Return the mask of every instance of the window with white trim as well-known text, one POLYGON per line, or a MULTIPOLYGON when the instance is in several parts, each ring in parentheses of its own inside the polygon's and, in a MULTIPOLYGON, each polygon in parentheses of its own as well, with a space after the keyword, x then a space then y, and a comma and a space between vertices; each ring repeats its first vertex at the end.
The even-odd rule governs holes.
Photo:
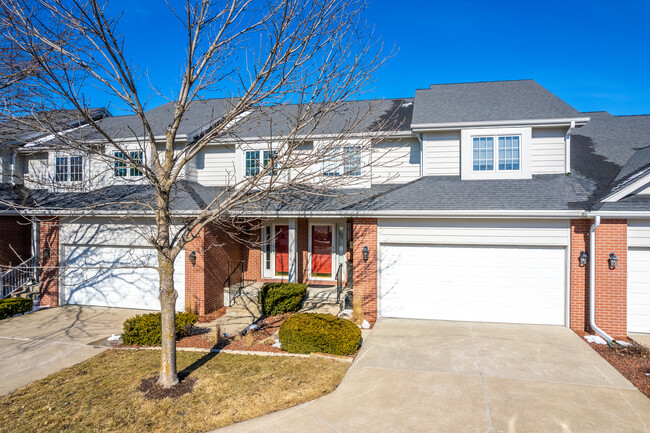
POLYGON ((83 158, 79 156, 57 156, 55 159, 55 181, 59 183, 64 182, 79 182, 83 180, 83 158))
POLYGON ((520 136, 482 136, 480 137, 472 137, 472 170, 476 172, 485 171, 503 171, 516 171, 520 169, 520 136), (494 146, 495 140, 497 143, 497 151, 495 152, 494 146))
MULTIPOLYGON (((115 152, 114 155, 115 159, 114 164, 114 177, 142 177, 142 172, 137 166, 133 164, 129 164, 129 160, 123 152, 115 152)), ((129 153, 131 160, 138 164, 142 164, 143 160, 143 151, 133 151, 129 153)))
POLYGON ((342 148, 338 147, 333 147, 327 150, 323 163, 323 176, 338 176, 342 174, 352 176, 361 176, 361 146, 347 146, 342 148))
POLYGON ((272 164, 273 166, 266 175, 276 174, 278 166, 276 162, 277 152, 274 150, 266 150, 262 151, 262 161, 260 161, 260 150, 250 150, 245 152, 245 175, 248 177, 258 175, 262 169, 272 164))

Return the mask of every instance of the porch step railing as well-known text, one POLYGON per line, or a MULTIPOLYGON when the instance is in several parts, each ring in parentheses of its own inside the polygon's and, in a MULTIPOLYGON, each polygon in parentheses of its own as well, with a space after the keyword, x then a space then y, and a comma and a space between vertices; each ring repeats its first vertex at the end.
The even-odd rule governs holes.
POLYGON ((223 285, 228 288, 229 298, 229 304, 232 305, 235 298, 241 295, 241 292, 244 287, 244 272, 245 260, 239 261, 228 261, 228 276, 223 285), (239 278, 238 284, 233 290, 233 281, 238 274, 239 278))
POLYGON ((39 269, 37 257, 31 257, 20 264, 4 272, 0 277, 0 286, 2 295, 2 299, 6 298, 19 291, 29 284, 38 281, 38 271, 39 269))
POLYGON ((337 270, 335 280, 336 278, 337 303, 340 303, 340 298, 343 291, 343 284, 342 280, 343 276, 343 264, 339 264, 337 270))

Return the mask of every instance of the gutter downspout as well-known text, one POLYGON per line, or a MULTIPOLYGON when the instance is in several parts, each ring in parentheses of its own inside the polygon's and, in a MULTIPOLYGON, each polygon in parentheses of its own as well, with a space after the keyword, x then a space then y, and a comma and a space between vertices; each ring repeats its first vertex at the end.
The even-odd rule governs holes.
POLYGON ((570 127, 565 137, 565 174, 571 174, 571 134, 575 128, 575 121, 571 121, 570 127))
POLYGON ((589 258, 589 267, 590 265, 589 274, 590 308, 589 312, 590 326, 594 331, 606 340, 608 344, 616 341, 605 332, 598 327, 595 322, 595 258, 596 254, 595 241, 595 232, 600 224, 600 216, 595 216, 593 225, 591 226, 589 236, 590 245, 589 258))
POLYGON ((15 177, 16 167, 17 153, 18 153, 15 149, 12 153, 11 160, 11 167, 10 171, 11 179, 10 181, 11 185, 16 185, 15 177))
POLYGON ((420 162, 419 167, 420 165, 420 171, 419 176, 422 177, 424 176, 424 161, 423 159, 424 155, 424 151, 423 134, 418 132, 417 137, 420 143, 420 162))

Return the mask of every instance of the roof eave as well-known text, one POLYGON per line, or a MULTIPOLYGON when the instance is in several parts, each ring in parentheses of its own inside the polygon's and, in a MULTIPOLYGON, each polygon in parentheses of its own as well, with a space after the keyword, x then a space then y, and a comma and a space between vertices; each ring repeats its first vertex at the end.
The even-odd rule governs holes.
POLYGON ((481 121, 455 122, 429 123, 411 124, 411 130, 414 132, 421 132, 433 130, 439 130, 465 128, 499 126, 518 126, 522 125, 543 126, 570 126, 574 122, 576 126, 583 126, 591 119, 588 117, 579 117, 576 118, 533 119, 505 120, 481 121))

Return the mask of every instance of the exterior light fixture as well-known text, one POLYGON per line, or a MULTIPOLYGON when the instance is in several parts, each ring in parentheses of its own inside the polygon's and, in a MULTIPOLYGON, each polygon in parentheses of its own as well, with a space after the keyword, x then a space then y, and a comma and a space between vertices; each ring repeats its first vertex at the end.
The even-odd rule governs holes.
POLYGON ((364 246, 363 250, 362 251, 363 260, 366 262, 368 261, 369 255, 369 250, 367 246, 364 246))
POLYGON ((193 267, 196 265, 196 252, 194 251, 192 251, 189 256, 189 260, 193 267))
POLYGON ((50 249, 51 248, 48 247, 44 248, 42 255, 43 256, 43 260, 46 261, 49 259, 51 254, 50 249))
POLYGON ((579 265, 583 267, 587 264, 588 257, 585 251, 580 251, 579 258, 579 265))
POLYGON ((610 269, 612 269, 612 270, 616 268, 618 263, 618 258, 614 253, 610 253, 609 255, 609 259, 608 260, 610 269))

